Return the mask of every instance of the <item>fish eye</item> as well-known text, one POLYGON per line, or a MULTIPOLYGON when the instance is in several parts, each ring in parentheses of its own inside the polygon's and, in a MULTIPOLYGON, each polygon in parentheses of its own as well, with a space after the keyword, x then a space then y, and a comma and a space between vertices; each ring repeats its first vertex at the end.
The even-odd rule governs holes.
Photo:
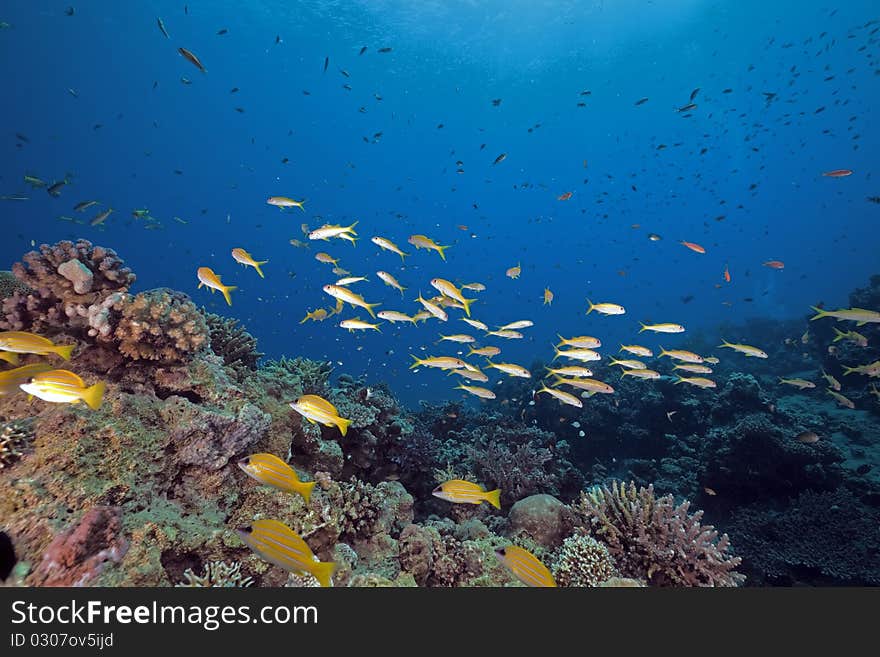
POLYGON ((247 526, 245 527, 241 527, 236 530, 237 532, 246 534, 250 534, 253 532, 253 528, 251 526, 247 526))
POLYGON ((245 457, 239 460, 239 465, 250 465, 250 457, 245 457))
POLYGON ((502 557, 506 556, 506 548, 499 548, 495 550, 495 552, 498 556, 502 557))

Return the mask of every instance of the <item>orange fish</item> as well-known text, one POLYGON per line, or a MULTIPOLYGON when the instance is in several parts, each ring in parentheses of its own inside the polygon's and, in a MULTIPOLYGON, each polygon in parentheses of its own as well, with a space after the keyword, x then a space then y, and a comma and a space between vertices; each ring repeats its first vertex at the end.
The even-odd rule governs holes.
POLYGON ((697 253, 704 254, 706 253, 705 248, 698 244, 685 241, 681 241, 680 243, 685 246, 689 249, 697 253))
POLYGON ((573 195, 573 192, 566 192, 561 195, 557 197, 557 200, 562 201, 566 201, 570 199, 573 195))
POLYGON ((778 270, 784 269, 784 262, 775 260, 771 260, 763 263, 763 265, 774 269, 780 269, 778 270))
POLYGON ((190 51, 185 48, 181 47, 177 51, 185 58, 198 68, 201 72, 206 73, 206 69, 197 57, 190 51))
POLYGON ((457 228, 462 231, 468 231, 469 229, 467 225, 457 225, 457 228))
POLYGON ((725 269, 724 270, 723 275, 725 282, 730 283, 731 281, 731 276, 727 265, 725 265, 725 269))
POLYGON ((822 176, 835 178, 844 177, 852 175, 853 171, 848 169, 839 169, 837 170, 833 170, 822 173, 822 176))

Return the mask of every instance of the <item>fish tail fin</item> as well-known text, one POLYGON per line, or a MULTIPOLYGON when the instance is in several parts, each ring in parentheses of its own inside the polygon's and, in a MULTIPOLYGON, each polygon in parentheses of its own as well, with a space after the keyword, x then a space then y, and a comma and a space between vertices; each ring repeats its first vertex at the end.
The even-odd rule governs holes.
POLYGON ((339 429, 342 436, 346 436, 349 427, 351 423, 351 420, 344 418, 339 417, 336 421, 336 425, 339 429))
POLYGON ((12 352, 3 352, 1 359, 7 362, 12 365, 17 365, 19 362, 19 354, 12 352))
POLYGON ((331 578, 337 568, 337 564, 334 562, 319 562, 311 566, 310 574, 312 574, 319 582, 322 587, 329 587, 331 578))
POLYGON ((223 286, 221 290, 223 294, 224 298, 229 306, 232 306, 232 302, 230 292, 237 289, 237 286, 223 286))
POLYGON ((844 366, 843 367, 844 373, 843 371, 844 376, 848 375, 851 373, 855 372, 857 368, 844 366))
POLYGON ((641 328, 638 333, 645 332, 643 331, 647 330, 647 325, 639 321, 641 328))
POLYGON ((304 499, 305 503, 309 505, 311 494, 317 482, 312 482, 302 482, 302 484, 299 488, 299 492, 304 499))
POLYGON ((501 491, 499 488, 494 490, 486 492, 485 497, 486 501, 496 508, 500 510, 501 509, 500 498, 501 491))
POLYGON ((365 304, 365 306, 372 318, 376 319, 376 315, 373 309, 375 307, 377 307, 381 305, 381 303, 375 303, 373 304, 365 304))
POLYGON ((93 410, 98 410, 101 405, 106 386, 102 381, 89 387, 83 392, 82 400, 93 410))
POLYGON ((399 251, 399 256, 400 254, 403 263, 405 263, 405 256, 406 258, 409 254, 399 251))
POLYGON ((304 212, 305 212, 304 205, 305 201, 301 201, 297 203, 297 207, 303 211, 304 212))
POLYGON ((412 354, 410 354, 412 358, 413 358, 415 362, 410 366, 410 369, 414 369, 418 367, 423 364, 424 361, 416 356, 412 354))
POLYGON ((678 380, 674 382, 674 385, 684 382, 684 378, 680 376, 676 376, 678 380))
POLYGON ((552 362, 556 360, 562 353, 558 348, 558 346, 554 346, 555 355, 551 361, 552 362))
POLYGON ((56 354, 63 358, 65 361, 70 360, 73 351, 76 345, 73 344, 71 345, 56 346, 53 350, 56 354))
POLYGON ((588 315, 589 314, 594 310, 595 306, 589 298, 587 300, 589 307, 586 314, 588 315))
POLYGON ((475 301, 477 300, 475 299, 466 299, 463 297, 463 303, 466 315, 469 317, 471 316, 470 309, 471 304, 475 301))
POLYGON ((556 346, 557 347, 562 346, 566 344, 566 340, 561 334, 557 334, 558 337, 560 341, 556 346))
POLYGON ((823 317, 828 316, 829 313, 822 309, 811 305, 811 309, 817 313, 816 315, 810 318, 810 322, 815 320, 823 317))
POLYGON ((265 278, 265 277, 261 269, 261 265, 266 264, 270 261, 267 260, 265 261, 256 261, 254 266, 257 272, 261 278, 265 278))
POLYGON ((658 358, 659 358, 665 355, 668 355, 669 352, 666 351, 664 347, 660 346, 660 353, 658 354, 658 358))
POLYGON ((722 344, 715 348, 719 348, 728 347, 730 346, 730 343, 723 338, 721 338, 722 342, 722 344))
POLYGON ((445 252, 446 248, 447 249, 451 247, 449 245, 443 246, 437 245, 437 250, 443 260, 446 261, 445 252))
POLYGON ((345 232, 350 232, 356 235, 357 233, 353 230, 356 225, 358 224, 359 220, 356 220, 354 223, 347 227, 347 231, 345 232))

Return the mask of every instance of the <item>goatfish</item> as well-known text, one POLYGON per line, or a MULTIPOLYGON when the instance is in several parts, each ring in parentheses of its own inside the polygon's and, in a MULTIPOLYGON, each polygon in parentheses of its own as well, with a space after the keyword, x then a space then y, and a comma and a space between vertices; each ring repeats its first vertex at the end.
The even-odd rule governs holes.
POLYGON ((664 323, 651 325, 647 325, 640 322, 641 328, 639 332, 650 331, 661 333, 669 333, 667 334, 681 333, 685 331, 684 327, 678 324, 670 323, 664 323))
POLYGON ((613 394, 614 390, 612 386, 604 382, 589 378, 573 379, 564 378, 555 376, 553 386, 566 385, 586 391, 589 397, 596 393, 609 394, 613 394))
POLYGON ((581 400, 576 397, 576 396, 561 390, 553 389, 542 386, 535 394, 545 393, 549 394, 564 404, 573 406, 578 408, 582 408, 583 404, 581 400))
POLYGON ((473 343, 477 340, 472 336, 464 334, 460 334, 446 335, 441 334, 439 342, 445 341, 449 341, 457 343, 473 343))
POLYGON ((498 337, 506 339, 521 339, 524 337, 522 333, 516 331, 510 330, 497 330, 493 331, 487 331, 486 335, 498 337))
POLYGON ((498 330, 517 330, 534 326, 534 323, 530 320, 518 320, 499 327, 498 326, 498 330))
POLYGON ((768 358, 768 355, 760 349, 749 345, 730 343, 722 338, 722 344, 718 348, 727 347, 744 354, 748 357, 768 358))
POLYGON ((691 364, 687 364, 679 365, 675 365, 672 370, 681 370, 686 371, 691 373, 702 374, 709 374, 713 373, 713 369, 705 365, 695 364, 691 364))
POLYGON ((601 341, 597 338, 590 336, 579 336, 568 338, 558 335, 560 342, 556 345, 557 347, 566 346, 582 349, 595 349, 601 347, 601 341))
POLYGON ((703 358, 697 354, 686 350, 665 350, 661 345, 661 350, 658 358, 665 356, 688 363, 698 364, 704 362, 703 358))
POLYGON ((51 371, 55 368, 46 363, 35 363, 26 365, 10 370, 0 372, 0 396, 16 393, 21 390, 20 386, 27 383, 35 375, 51 371))
POLYGON ((651 349, 638 345, 625 345, 621 344, 621 348, 620 351, 624 351, 643 357, 652 357, 653 353, 651 349))
POLYGON ((420 293, 416 300, 420 302, 425 309, 427 311, 436 318, 442 321, 448 321, 448 314, 438 305, 429 300, 424 299, 420 293))
POLYGON ((181 47, 177 49, 181 55, 199 69, 203 73, 207 73, 206 69, 195 54, 185 48, 181 47))
POLYGON ((74 403, 83 402, 93 410, 100 409, 106 384, 100 382, 88 387, 81 378, 71 371, 60 369, 44 372, 36 373, 24 383, 20 384, 20 389, 29 394, 48 402, 57 403, 74 403))
POLYGON ((854 403, 849 399, 843 395, 830 389, 825 390, 836 400, 839 405, 846 407, 850 409, 855 409, 854 403))
POLYGON ((95 226, 102 225, 109 217, 114 211, 114 208, 109 208, 94 216, 90 221, 90 226, 95 226))
POLYGON ((485 501, 500 510, 500 488, 488 492, 480 485, 465 480, 453 479, 437 486, 432 492, 432 496, 451 502, 478 505, 485 501))
POLYGON ((429 357, 425 359, 420 359, 416 356, 411 354, 415 362, 410 367, 411 370, 421 366, 447 370, 467 368, 467 363, 460 359, 453 357, 429 357))
POLYGON ((470 283, 462 285, 462 289, 466 289, 479 292, 481 291, 485 291, 486 287, 483 283, 475 282, 474 283, 470 283))
POLYGON ((223 295, 228 305, 231 306, 232 304, 230 292, 237 289, 237 286, 229 286, 222 284, 220 278, 211 268, 205 267, 200 267, 197 271, 197 276, 199 281, 198 289, 204 286, 210 289, 213 294, 213 290, 219 290, 223 295))
POLYGON ((518 546, 512 545, 496 550, 496 555, 501 563, 512 572, 517 579, 528 586, 535 587, 557 587, 556 583, 550 571, 532 553, 518 546))
POLYGON ((291 207, 297 207, 303 211, 305 211, 304 206, 304 201, 298 201, 291 198, 280 196, 272 196, 267 199, 267 204, 283 209, 291 207))
POLYGON ((91 207, 99 203, 97 200, 87 200, 76 204, 73 209, 77 212, 82 212, 91 207))
POLYGON ((587 378, 593 376, 593 371, 587 368, 576 366, 565 366, 567 367, 556 368, 544 367, 550 374, 546 375, 547 377, 551 374, 561 377, 570 376, 578 378, 587 378))
MULTIPOLYGON (((492 391, 482 387, 462 385, 455 386, 455 389, 461 389, 477 397, 485 399, 496 399, 496 394, 492 391)), ((455 370, 453 371, 465 375, 468 371, 466 370, 455 370)))
POLYGON ((844 375, 848 375, 852 373, 860 374, 872 377, 880 376, 880 359, 870 364, 854 367, 850 367, 844 366, 844 375))
POLYGON ((857 322, 857 326, 861 326, 867 323, 876 323, 880 322, 880 312, 859 308, 841 309, 830 311, 811 306, 811 307, 817 314, 809 319, 813 321, 820 318, 827 317, 833 317, 840 321, 845 320, 857 322))
POLYGON ((260 519, 245 527, 237 528, 236 532, 240 539, 263 559, 288 571, 300 574, 307 573, 316 578, 322 587, 330 587, 331 578, 337 567, 335 562, 318 562, 307 544, 296 532, 277 520, 260 519))
POLYGON ((618 360, 611 357, 609 364, 611 366, 615 365, 619 365, 626 369, 647 369, 647 366, 643 362, 636 360, 618 360))
POLYGON ((656 371, 648 369, 632 369, 628 370, 623 370, 622 373, 621 378, 629 375, 637 378, 653 380, 658 379, 661 377, 660 373, 656 371))
POLYGON ((832 327, 835 332, 836 336, 831 342, 836 342, 845 339, 850 341, 861 347, 867 347, 868 341, 866 337, 852 330, 845 333, 839 330, 835 327, 832 327))
MULTIPOLYGON (((481 382, 488 382, 488 376, 477 368, 466 367, 464 368, 450 370, 449 375, 458 375, 465 379, 481 382)), ((473 392, 469 390, 473 394, 478 394, 473 392)), ((492 397, 494 399, 494 392, 492 397)))
POLYGON ((309 232, 307 237, 311 240, 328 240, 335 237, 342 238, 346 235, 352 236, 358 234, 353 230, 359 221, 355 221, 354 223, 348 226, 332 225, 325 225, 309 232))
POLYGON ((260 261, 256 261, 248 252, 241 248, 233 248, 231 254, 234 260, 242 265, 254 267, 261 278, 265 278, 260 266, 269 262, 268 260, 260 261))
POLYGON ((675 384, 685 383, 702 388, 715 388, 717 387, 715 382, 709 379, 701 377, 692 377, 688 378, 679 376, 675 384))
POLYGON ((316 482, 302 482, 293 468, 277 456, 267 453, 259 453, 240 459, 237 466, 249 476, 262 484, 276 488, 283 491, 301 495, 307 505, 316 482))
POLYGON ((717 365, 720 361, 718 358, 714 357, 705 357, 704 360, 706 362, 713 365, 717 365))
POLYGON ((842 386, 838 380, 832 375, 828 374, 822 368, 822 376, 827 382, 830 388, 836 391, 840 391, 842 386))
POLYGON ((328 254, 323 252, 320 252, 315 255, 315 259, 320 262, 324 264, 333 264, 335 268, 339 260, 334 258, 328 254))
POLYGON ((590 314, 594 310, 600 314, 609 315, 618 315, 625 314, 625 308, 619 304, 609 303, 602 303, 594 304, 591 300, 587 299, 589 306, 586 314, 590 314))
POLYGON ((340 279, 336 281, 335 285, 340 286, 348 286, 358 282, 368 281, 368 279, 364 277, 346 277, 340 279))
POLYGON ((815 383, 810 381, 799 378, 786 379, 779 376, 779 383, 782 384, 790 385, 799 389, 811 389, 816 387, 815 383))
POLYGON ((350 332, 357 330, 374 330, 381 332, 378 324, 372 324, 359 320, 359 318, 344 320, 340 322, 339 326, 346 329, 350 332))
POLYGON ((471 326, 480 330, 487 331, 489 330, 488 326, 484 323, 480 321, 468 318, 459 318, 471 326))
POLYGON ((396 253, 401 257, 402 261, 405 261, 405 257, 410 254, 404 253, 399 247, 389 240, 383 237, 377 236, 371 237, 371 242, 380 247, 381 249, 396 253))
POLYGON ((65 361, 70 359, 75 345, 55 345, 51 340, 32 333, 16 331, 0 332, 0 351, 10 352, 16 354, 30 354, 41 355, 54 354, 59 356, 65 361))
POLYGON ((601 359, 601 355, 597 352, 591 349, 584 348, 582 349, 574 349, 563 351, 554 346, 555 355, 551 362, 554 361, 561 356, 567 358, 583 362, 597 361, 601 359))
POLYGON ((425 249, 437 251, 443 260, 445 261, 445 250, 451 247, 447 246, 442 246, 437 244, 429 238, 423 235, 413 235, 408 238, 408 243, 414 246, 418 249, 425 249))
POLYGON ((312 424, 319 424, 329 427, 337 427, 342 435, 345 436, 352 420, 340 417, 336 407, 328 401, 317 395, 306 394, 302 396, 294 402, 290 402, 290 406, 312 424))
POLYGON ((377 313, 378 318, 379 318, 392 323, 401 322, 410 322, 417 325, 417 321, 415 318, 400 312, 395 311, 385 310, 377 313))
POLYGON ((466 315, 470 318, 470 306, 476 299, 466 299, 458 288, 454 284, 447 280, 439 278, 435 278, 430 281, 431 286, 437 290, 443 295, 459 302, 463 305, 466 315))
POLYGON ((475 348, 470 348, 468 355, 473 355, 475 354, 480 356, 491 357, 497 355, 501 353, 501 349, 497 347, 491 346, 485 346, 487 347, 475 348))
POLYGON ((344 287, 329 284, 322 287, 323 291, 332 297, 347 303, 353 306, 364 308, 370 313, 371 317, 376 318, 373 308, 382 305, 378 303, 370 304, 366 302, 362 296, 344 287))
POLYGON ((528 369, 516 364, 510 363, 499 363, 497 364, 489 361, 487 366, 491 368, 499 370, 510 376, 525 378, 531 378, 531 374, 528 369))

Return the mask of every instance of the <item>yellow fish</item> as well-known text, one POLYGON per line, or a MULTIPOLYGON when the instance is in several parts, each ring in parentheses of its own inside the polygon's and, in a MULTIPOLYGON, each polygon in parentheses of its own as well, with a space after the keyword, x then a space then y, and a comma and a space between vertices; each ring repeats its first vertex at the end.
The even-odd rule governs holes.
POLYGON ((530 320, 516 320, 518 321, 511 322, 502 326, 498 327, 498 331, 513 330, 519 330, 524 328, 528 328, 534 326, 534 323, 530 320))
POLYGON ((647 369, 646 365, 640 361, 636 360, 618 360, 611 357, 609 365, 619 365, 626 369, 636 370, 643 369, 647 369))
POLYGON ((866 337, 852 330, 845 333, 833 326, 836 336, 832 342, 835 343, 843 339, 846 339, 856 344, 861 347, 867 347, 868 341, 866 337))
POLYGON ((466 368, 467 364, 463 360, 452 357, 429 357, 425 359, 420 359, 416 356, 411 354, 415 361, 409 368, 414 369, 420 366, 436 368, 447 370, 448 369, 455 369, 466 368))
POLYGON ((463 321, 467 323, 474 328, 485 331, 489 330, 488 326, 484 323, 480 321, 464 317, 465 318, 459 318, 463 321))
POLYGON ((521 274, 521 266, 518 262, 517 266, 512 267, 506 270, 505 275, 510 278, 515 279, 519 278, 521 274))
POLYGON ((474 337, 464 334, 454 334, 449 336, 441 334, 439 342, 445 341, 449 341, 457 343, 473 343, 476 341, 474 337))
POLYGON ((358 222, 356 221, 349 226, 331 225, 324 225, 317 229, 310 231, 307 236, 311 240, 328 240, 334 237, 345 239, 354 242, 356 241, 353 236, 358 234, 353 230, 358 222))
POLYGON ((335 267, 339 261, 328 254, 323 252, 320 252, 315 255, 315 259, 320 262, 326 264, 333 264, 335 267))
POLYGON ((684 383, 688 383, 688 384, 703 388, 715 388, 717 387, 715 382, 706 378, 700 377, 695 377, 687 378, 679 376, 675 384, 684 383))
POLYGON ((653 353, 651 349, 638 345, 625 345, 621 344, 621 351, 626 351, 635 355, 643 357, 652 357, 653 353))
MULTIPOLYGON (((488 382, 488 376, 477 368, 466 367, 457 369, 450 370, 449 375, 458 375, 465 379, 481 382, 488 382)), ((472 391, 468 391, 474 394, 478 394, 472 391)), ((494 399, 494 392, 492 397, 494 399)))
POLYGON ((595 349, 601 346, 601 341, 597 338, 590 336, 579 336, 568 338, 558 335, 560 342, 556 345, 557 347, 566 346, 582 349, 595 349))
POLYGON ((16 393, 21 391, 20 386, 27 383, 33 377, 37 374, 51 371, 55 368, 46 363, 36 363, 34 364, 26 365, 10 370, 0 372, 0 396, 16 393))
POLYGON ((470 348, 468 355, 476 354, 477 355, 489 357, 497 355, 501 353, 501 349, 497 347, 491 346, 485 346, 487 347, 476 348, 478 349, 470 348))
POLYGON ((748 357, 768 358, 768 355, 760 349, 749 345, 732 343, 727 342, 722 338, 722 344, 718 348, 727 347, 744 354, 748 357))
POLYGON ((305 482, 301 481, 292 467, 280 458, 272 454, 264 453, 259 453, 244 458, 238 461, 238 467, 249 476, 261 483, 286 492, 296 493, 302 496, 307 505, 316 482, 305 482))
POLYGON ((829 311, 812 306, 811 307, 817 314, 811 318, 811 321, 825 317, 833 317, 840 321, 845 320, 857 322, 857 326, 861 326, 867 323, 875 323, 880 322, 880 312, 860 308, 840 309, 833 311, 829 311))
POLYGON ((355 330, 363 330, 372 329, 381 332, 378 324, 372 324, 359 320, 359 318, 352 319, 344 320, 338 325, 342 328, 344 328, 351 332, 355 330))
POLYGON ((462 289, 467 289, 473 291, 483 291, 487 288, 484 284, 477 282, 473 282, 475 283, 470 283, 462 285, 462 289))
POLYGON ((593 371, 587 368, 576 366, 568 366, 560 368, 556 368, 544 367, 550 374, 546 375, 554 374, 560 377, 571 376, 577 378, 587 378, 593 376, 593 371))
POLYGON ((297 207, 305 212, 303 205, 305 201, 297 201, 288 197, 278 196, 274 196, 267 199, 268 204, 278 207, 283 210, 284 208, 293 207, 297 207))
POLYGON ((424 299, 420 293, 419 296, 416 300, 420 302, 425 309, 427 311, 436 318, 442 321, 448 321, 448 314, 438 305, 429 300, 424 299))
POLYGON ((319 562, 305 541, 294 531, 279 521, 267 519, 255 520, 251 525, 235 529, 239 538, 265 560, 286 570, 297 574, 308 573, 315 577, 322 587, 328 587, 332 576, 336 569, 336 562, 319 562))
POLYGON ((557 587, 556 583, 550 571, 532 553, 518 546, 512 545, 496 550, 496 555, 501 563, 511 571, 515 577, 525 584, 532 587, 557 587))
POLYGON ((489 361, 488 367, 500 370, 501 371, 510 376, 525 378, 531 378, 531 374, 529 370, 519 365, 511 363, 500 363, 496 364, 489 361))
POLYGON ((688 363, 699 364, 704 362, 702 357, 695 353, 684 350, 666 350, 661 346, 661 350, 658 358, 665 356, 688 363))
POLYGON ((601 359, 601 355, 597 352, 588 348, 572 349, 563 351, 554 346, 555 355, 552 361, 555 361, 559 356, 583 362, 597 361, 601 359))
POLYGON ((828 374, 822 368, 822 377, 826 380, 832 390, 836 391, 840 391, 842 386, 838 380, 832 375, 828 374))
MULTIPOLYGON (((607 394, 614 394, 614 388, 607 383, 593 379, 587 378, 579 378, 571 379, 555 376, 553 386, 568 385, 586 391, 589 397, 596 393, 607 394)), ((638 370, 628 370, 631 371, 640 371, 638 370)))
POLYGON ((640 322, 641 327, 639 333, 643 332, 647 330, 662 333, 680 333, 685 331, 685 329, 682 325, 671 323, 664 323, 651 325, 647 325, 640 322))
POLYGON ((574 395, 560 390, 548 388, 546 386, 542 386, 535 394, 545 393, 549 394, 561 402, 565 404, 581 408, 583 407, 583 402, 574 395))
POLYGON ((94 410, 100 409, 106 384, 100 382, 92 386, 86 386, 82 379, 74 373, 67 370, 58 369, 35 374, 24 383, 19 386, 21 390, 42 400, 54 403, 74 403, 83 402, 94 410))
POLYGON ((378 312, 377 315, 379 318, 392 323, 399 322, 410 322, 417 325, 417 320, 413 317, 397 311, 389 311, 387 310, 378 312))
POLYGON ((408 254, 405 253, 395 244, 384 237, 376 236, 371 238, 371 241, 382 249, 399 254, 403 262, 405 258, 408 254))
MULTIPOLYGON (((463 385, 455 386, 455 389, 461 389, 477 397, 485 399, 495 399, 496 397, 494 392, 485 388, 481 387, 463 385)), ((457 372, 463 375, 469 371, 465 370, 453 370, 453 372, 457 372)), ((469 374, 475 374, 474 372, 469 374)))
POLYGON ((681 365, 675 365, 672 370, 678 370, 678 369, 692 373, 703 374, 710 374, 714 371, 709 367, 704 365, 698 364, 685 364, 681 365))
POLYGON ((256 261, 248 252, 241 248, 234 248, 231 253, 232 257, 241 264, 254 267, 261 278, 264 278, 264 275, 260 267, 260 266, 269 262, 268 260, 260 261, 256 261))
POLYGON ((403 295, 403 293, 406 288, 401 285, 394 276, 387 272, 383 271, 377 271, 376 273, 379 278, 387 285, 396 289, 403 295))
POLYGON ((302 324, 309 320, 314 321, 321 321, 325 320, 328 316, 328 311, 323 308, 319 308, 313 311, 307 312, 306 316, 299 322, 302 324))
POLYGON ((836 400, 839 405, 846 407, 850 409, 855 409, 854 403, 849 399, 843 395, 830 389, 825 390, 836 400))
POLYGON ((554 294, 549 288, 545 288, 543 295, 543 305, 551 305, 554 298, 554 294))
POLYGON ((327 294, 339 300, 356 307, 360 307, 366 309, 374 319, 376 315, 372 308, 382 305, 378 303, 371 304, 366 302, 362 296, 344 287, 332 285, 325 285, 322 289, 327 294))
POLYGON ((205 286, 212 291, 219 290, 223 295, 228 305, 231 306, 232 304, 230 292, 237 289, 237 286, 229 286, 223 285, 218 275, 211 269, 207 267, 200 267, 197 271, 197 275, 199 282, 198 288, 205 286))
POLYGON ((625 314, 625 308, 619 304, 609 303, 605 303, 593 304, 588 298, 587 300, 589 307, 586 314, 590 314, 594 310, 601 314, 610 315, 618 315, 625 314))
POLYGON ((418 249, 424 248, 425 249, 437 251, 443 260, 445 261, 445 250, 451 247, 447 246, 442 246, 437 244, 429 238, 423 235, 411 235, 407 241, 418 249))
POLYGON ((778 381, 782 384, 787 384, 802 390, 805 389, 811 389, 816 387, 815 383, 810 381, 798 378, 787 379, 780 377, 778 381))
POLYGON ((336 408, 328 401, 317 395, 303 395, 294 402, 289 403, 291 407, 311 423, 331 427, 336 426, 344 437, 351 423, 350 420, 340 417, 336 408))
POLYGON ((879 360, 872 363, 860 366, 854 367, 843 366, 844 376, 854 373, 874 377, 880 376, 880 360, 879 360))
POLYGON ((470 306, 476 299, 466 299, 458 288, 454 284, 447 280, 439 278, 435 278, 430 281, 431 286, 438 290, 442 295, 458 301, 463 305, 466 315, 470 318, 470 306))
POLYGON ((501 509, 500 500, 500 489, 496 489, 491 491, 487 491, 482 487, 477 484, 463 480, 454 479, 446 482, 436 487, 432 492, 432 496, 455 503, 462 503, 478 505, 485 501, 489 503, 497 509, 501 509))
POLYGON ((487 331, 486 335, 489 335, 502 338, 509 339, 523 339, 523 334, 519 332, 511 330, 496 330, 494 331, 487 331))
POLYGON ((632 369, 632 370, 623 370, 621 377, 622 378, 628 375, 638 378, 651 380, 660 378, 660 373, 649 369, 632 369))
MULTIPOLYGON (((65 360, 69 360, 76 345, 55 345, 51 340, 32 333, 16 331, 0 332, 0 350, 14 354, 34 354, 39 355, 56 354, 65 360)), ((17 358, 13 357, 13 361, 5 358, 11 364, 17 364, 17 358)))

